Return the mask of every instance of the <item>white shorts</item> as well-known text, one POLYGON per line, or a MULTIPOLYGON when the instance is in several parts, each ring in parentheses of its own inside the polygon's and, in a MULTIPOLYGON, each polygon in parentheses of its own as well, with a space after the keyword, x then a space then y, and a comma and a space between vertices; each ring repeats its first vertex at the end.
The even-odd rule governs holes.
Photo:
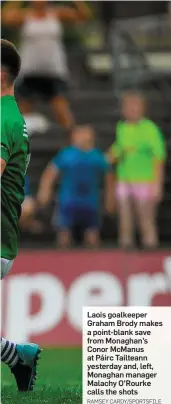
POLYGON ((15 260, 10 260, 3 258, 1 258, 1 279, 3 279, 11 269, 13 265, 14 261, 15 260))

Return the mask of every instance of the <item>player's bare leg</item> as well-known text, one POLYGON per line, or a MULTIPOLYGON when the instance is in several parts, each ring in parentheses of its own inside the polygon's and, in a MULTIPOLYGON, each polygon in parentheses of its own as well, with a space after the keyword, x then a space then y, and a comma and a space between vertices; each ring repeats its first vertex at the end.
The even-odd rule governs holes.
POLYGON ((70 231, 68 230, 63 230, 59 231, 57 238, 57 242, 59 247, 62 248, 69 248, 71 246, 72 240, 72 236, 70 231))
POLYGON ((26 197, 24 202, 22 206, 22 213, 20 219, 20 228, 23 230, 27 230, 35 234, 41 234, 43 230, 43 224, 39 221, 34 218, 36 211, 36 205, 34 199, 31 197, 26 197))
POLYGON ((155 204, 151 201, 147 200, 148 201, 143 201, 139 200, 141 201, 136 201, 135 205, 138 223, 141 235, 142 243, 145 248, 150 248, 154 249, 157 248, 158 244, 158 237, 156 225, 156 208, 155 204))
POLYGON ((88 246, 92 248, 98 248, 100 244, 100 240, 99 231, 97 230, 93 230, 87 229, 89 230, 86 230, 84 237, 84 241, 87 247, 88 246))
POLYGON ((118 202, 119 223, 119 244, 121 248, 132 248, 134 245, 134 221, 132 205, 131 200, 128 198, 120 198, 118 202))
POLYGON ((57 96, 59 97, 54 97, 51 101, 51 107, 52 107, 56 117, 58 121, 65 129, 70 130, 72 129, 75 123, 68 101, 63 97, 61 96, 57 96))

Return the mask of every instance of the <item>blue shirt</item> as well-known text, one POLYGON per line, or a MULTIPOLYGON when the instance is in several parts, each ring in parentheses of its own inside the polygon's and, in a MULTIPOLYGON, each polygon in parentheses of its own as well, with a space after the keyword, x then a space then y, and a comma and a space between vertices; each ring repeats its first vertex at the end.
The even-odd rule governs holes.
POLYGON ((100 192, 100 185, 105 173, 109 170, 109 166, 102 152, 98 151, 97 149, 93 149, 89 151, 84 151, 77 148, 73 146, 70 146, 57 154, 52 162, 56 168, 60 170, 61 174, 60 188, 59 193, 59 201, 61 204, 81 206, 98 208, 100 192))

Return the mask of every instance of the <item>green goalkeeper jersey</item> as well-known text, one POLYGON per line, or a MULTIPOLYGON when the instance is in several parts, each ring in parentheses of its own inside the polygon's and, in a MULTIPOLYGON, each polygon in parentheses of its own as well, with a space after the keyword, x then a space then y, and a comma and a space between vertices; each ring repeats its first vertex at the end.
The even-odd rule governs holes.
POLYGON ((29 153, 29 141, 25 122, 18 108, 15 98, 10 95, 8 95, 1 98, 1 157, 6 163, 6 167, 1 178, 1 257, 11 260, 16 257, 18 250, 19 229, 18 228, 19 220, 21 213, 21 208, 24 198, 24 177, 29 161, 30 154, 29 153))

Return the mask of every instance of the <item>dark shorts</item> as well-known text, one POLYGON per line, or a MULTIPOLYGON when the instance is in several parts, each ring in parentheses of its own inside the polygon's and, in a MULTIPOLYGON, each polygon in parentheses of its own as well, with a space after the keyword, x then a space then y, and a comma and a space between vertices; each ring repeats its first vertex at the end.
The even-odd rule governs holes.
POLYGON ((52 98, 56 96, 65 95, 66 92, 68 87, 67 82, 58 77, 53 78, 49 77, 36 76, 30 75, 32 76, 24 76, 23 78, 19 79, 17 83, 16 84, 16 95, 19 97, 28 98, 32 98, 35 96, 37 96, 47 100, 52 98))
POLYGON ((78 227, 82 229, 82 230, 93 229, 98 229, 99 227, 99 214, 98 209, 93 208, 89 207, 80 207, 68 206, 60 209, 59 214, 57 218, 56 225, 59 229, 67 229, 71 230, 74 228, 78 227))

